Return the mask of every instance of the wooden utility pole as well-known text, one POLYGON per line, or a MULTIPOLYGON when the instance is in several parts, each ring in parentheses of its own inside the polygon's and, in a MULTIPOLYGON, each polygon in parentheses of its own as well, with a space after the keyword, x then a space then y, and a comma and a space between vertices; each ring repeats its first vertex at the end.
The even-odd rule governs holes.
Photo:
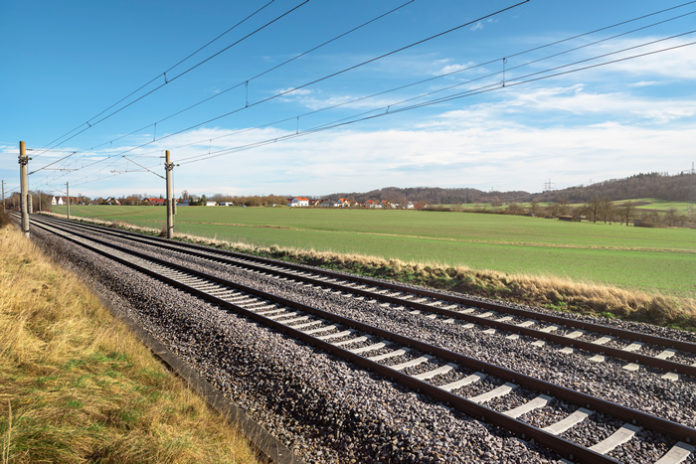
POLYGON ((34 210, 33 209, 33 195, 29 192, 27 196, 28 204, 28 212, 30 215, 33 214, 34 210))
POLYGON ((1 181, 2 193, 2 201, 3 213, 6 209, 5 202, 5 195, 4 184, 4 180, 1 181))
POLYGON ((20 166, 20 198, 21 220, 21 228, 27 238, 30 236, 27 198, 28 192, 27 167, 29 159, 26 155, 25 145, 25 141, 20 141, 19 147, 20 153, 19 152, 18 162, 20 166))
POLYGON ((66 216, 69 221, 70 218, 70 203, 69 186, 69 182, 66 182, 66 186, 67 204, 67 216, 66 216))
POLYGON ((41 191, 38 192, 39 207, 38 211, 42 211, 42 204, 41 191))
POLYGON ((167 222, 166 237, 170 240, 173 236, 174 221, 173 214, 173 208, 174 208, 172 196, 172 190, 171 171, 173 170, 174 166, 170 158, 170 151, 166 149, 165 153, 166 157, 165 161, 166 181, 166 206, 167 222))

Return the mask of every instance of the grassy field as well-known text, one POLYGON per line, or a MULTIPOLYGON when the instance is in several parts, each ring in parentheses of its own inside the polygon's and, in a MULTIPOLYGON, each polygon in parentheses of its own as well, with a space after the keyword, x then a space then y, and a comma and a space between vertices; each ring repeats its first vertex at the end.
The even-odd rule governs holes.
MULTIPOLYGON (((630 200, 636 203, 646 203, 636 206, 637 209, 652 210, 661 212, 665 212, 672 210, 679 214, 688 214, 692 203, 686 202, 675 202, 662 200, 651 198, 642 198, 640 199, 630 200)), ((613 202, 617 204, 626 203, 624 202, 613 202)))
POLYGON ((115 320, 74 274, 63 270, 49 260, 13 226, 0 227, 0 387, 0 464, 12 464, 61 462, 66 463, 257 463, 256 457, 243 438, 186 386, 183 381, 170 372, 120 323, 115 320))
MULTIPOLYGON (((574 223, 538 218, 481 214, 386 210, 347 210, 271 208, 181 207, 176 217, 176 231, 196 235, 265 246, 275 245, 344 253, 352 253, 424 263, 467 266, 474 269, 486 269, 510 273, 567 278, 577 281, 598 283, 688 297, 695 295, 696 257, 696 231, 688 229, 652 229, 588 223, 574 223)), ((126 222, 142 226, 161 228, 164 220, 164 207, 81 206, 71 208, 72 215, 126 222)), ((53 207, 55 212, 64 212, 64 208, 53 207)))
MULTIPOLYGON (((613 201, 612 204, 618 207, 630 201, 636 204, 636 209, 662 212, 666 212, 673 209, 677 214, 686 214, 690 211, 691 203, 687 202, 668 201, 652 198, 639 198, 637 199, 613 201)), ((490 203, 467 203, 459 205, 446 204, 437 206, 448 207, 460 207, 469 210, 503 211, 510 205, 506 202, 500 206, 494 206, 490 203)), ((521 202, 517 205, 524 208, 529 208, 533 205, 529 202, 521 202)), ((570 203, 566 206, 574 208, 581 207, 586 203, 570 203)), ((553 205, 553 202, 539 202, 537 206, 546 207, 553 205)))

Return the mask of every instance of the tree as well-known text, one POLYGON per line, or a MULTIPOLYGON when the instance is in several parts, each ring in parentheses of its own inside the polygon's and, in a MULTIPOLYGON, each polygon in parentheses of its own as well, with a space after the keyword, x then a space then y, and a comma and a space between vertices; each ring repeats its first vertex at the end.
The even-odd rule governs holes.
POLYGON ((634 203, 629 201, 630 202, 627 202, 622 205, 621 212, 622 216, 625 221, 625 225, 628 226, 630 221, 633 217, 635 211, 635 207, 634 203))

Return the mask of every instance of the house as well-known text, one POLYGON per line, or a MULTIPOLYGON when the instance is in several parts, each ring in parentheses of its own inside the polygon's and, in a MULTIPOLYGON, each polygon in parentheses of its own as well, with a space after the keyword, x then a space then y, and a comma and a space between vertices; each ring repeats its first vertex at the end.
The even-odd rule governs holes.
POLYGON ((166 202, 167 201, 163 198, 147 198, 143 201, 146 205, 157 206, 164 206, 166 202))
POLYGON ((221 201, 223 202, 219 202, 219 206, 233 206, 234 204, 233 202, 221 201))
MULTIPOLYGON (((57 197, 53 196, 51 201, 51 205, 54 206, 59 205, 63 205, 67 204, 68 199, 67 195, 66 197, 59 196, 61 197, 57 197)), ((82 197, 70 197, 70 203, 73 204, 83 204, 84 202, 82 197)))
POLYGON ((345 198, 339 198, 339 201, 340 207, 350 207, 351 204, 349 200, 345 198))
POLYGON ((215 206, 218 204, 214 201, 206 201, 206 206, 215 206))
POLYGON ((414 209, 414 204, 410 201, 409 201, 406 206, 406 209, 414 209))
POLYGON ((309 199, 305 197, 295 197, 289 202, 288 206, 293 207, 308 207, 309 205, 309 199))
POLYGON ((342 204, 338 201, 333 200, 329 199, 324 199, 326 200, 322 200, 318 206, 326 208, 337 208, 342 206, 342 204))
POLYGON ((375 200, 367 200, 365 203, 365 207, 368 208, 375 209, 379 209, 383 208, 382 204, 379 201, 375 200))

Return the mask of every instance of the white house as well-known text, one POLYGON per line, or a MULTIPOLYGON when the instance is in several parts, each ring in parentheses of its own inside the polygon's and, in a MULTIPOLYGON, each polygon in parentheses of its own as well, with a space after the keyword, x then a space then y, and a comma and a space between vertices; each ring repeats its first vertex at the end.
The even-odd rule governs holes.
POLYGON ((233 202, 221 201, 223 202, 219 202, 219 206, 233 206, 233 202))
POLYGON ((206 201, 206 206, 216 206, 216 202, 214 201, 206 201))
POLYGON ((54 206, 58 205, 62 205, 64 204, 63 199, 62 197, 57 197, 53 196, 51 201, 51 205, 54 206))
POLYGON ((293 207, 308 207, 309 205, 309 199, 305 197, 294 197, 288 205, 288 206, 293 207))

